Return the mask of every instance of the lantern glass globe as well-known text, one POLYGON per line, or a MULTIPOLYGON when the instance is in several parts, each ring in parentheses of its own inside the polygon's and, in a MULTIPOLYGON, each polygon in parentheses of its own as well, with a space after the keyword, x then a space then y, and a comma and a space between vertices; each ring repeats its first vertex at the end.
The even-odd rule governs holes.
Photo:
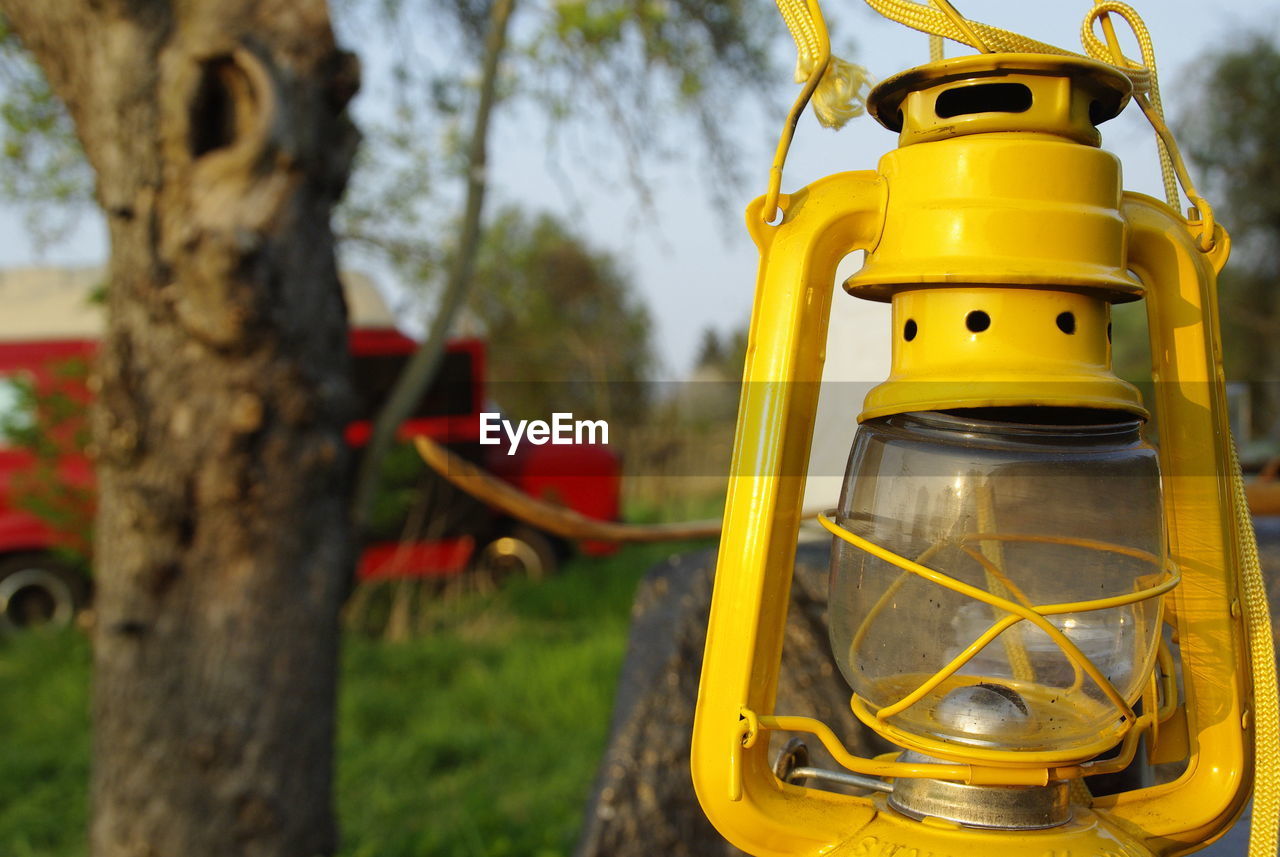
MULTIPOLYGON (((863 423, 855 438, 835 523, 906 559, 1006 600, 1029 607, 1071 604, 1131 594, 1156 583, 1165 570, 1166 540, 1156 451, 1141 439, 1138 419, 1113 412, 1040 407, 897 414, 863 423)), ((1045 631, 1025 620, 1012 623, 919 700, 884 721, 903 731, 956 745, 1014 750, 1061 750, 1094 743, 1121 715, 1104 691, 1045 631)), ((894 705, 962 653, 1009 612, 951 590, 838 539, 834 543, 830 582, 829 632, 836 660, 846 679, 871 712, 894 705)), ((1140 695, 1153 668, 1162 620, 1160 597, 1129 604, 1046 615, 1131 706, 1140 695)))

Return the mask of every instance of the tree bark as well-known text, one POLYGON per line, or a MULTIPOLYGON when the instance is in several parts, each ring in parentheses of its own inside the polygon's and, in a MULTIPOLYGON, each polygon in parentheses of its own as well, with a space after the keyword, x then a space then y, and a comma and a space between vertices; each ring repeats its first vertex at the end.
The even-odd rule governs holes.
MULTIPOLYGON (((690 772, 690 746, 715 568, 714 551, 677 555, 651 569, 635 598, 628 651, 620 679, 609 741, 585 815, 574 857, 746 857, 711 826, 696 799, 690 772)), ((830 558, 828 543, 801 544, 794 569, 775 712, 813 716, 830 725, 854 752, 867 757, 892 749, 857 722, 849 707, 850 689, 838 673, 827 638, 827 580, 830 558)), ((839 766, 812 736, 804 736, 813 767, 839 770, 839 766)), ((778 732, 770 737, 770 759, 777 759, 786 737, 778 732)))
POLYGON ((94 661, 91 853, 97 857, 268 855, 282 857, 331 854, 337 840, 331 800, 338 606, 354 555, 345 500, 343 427, 349 406, 345 312, 335 267, 329 214, 345 183, 358 136, 343 111, 359 82, 356 62, 336 47, 323 0, 194 0, 180 4, 115 0, 0 0, 0 7, 68 107, 97 178, 96 197, 107 215, 111 246, 108 324, 96 367, 94 429, 99 498, 94 561, 97 585, 94 661))

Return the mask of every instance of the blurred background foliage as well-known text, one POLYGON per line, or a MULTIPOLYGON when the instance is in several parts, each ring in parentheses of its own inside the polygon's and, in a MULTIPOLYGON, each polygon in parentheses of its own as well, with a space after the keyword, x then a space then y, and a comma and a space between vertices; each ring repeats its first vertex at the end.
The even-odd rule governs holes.
POLYGON ((50 90, 41 72, 26 53, 15 34, 4 19, 0 16, 0 200, 21 205, 31 239, 38 247, 46 247, 67 236, 79 216, 92 201, 93 175, 75 136, 75 129, 68 113, 50 90))
POLYGON ((1221 210, 1220 218, 1232 235, 1233 253, 1220 283, 1224 355, 1228 379, 1248 382, 1251 391, 1253 429, 1275 438, 1280 420, 1280 144, 1280 50, 1274 40, 1254 34, 1211 56, 1202 62, 1196 97, 1178 129, 1209 197, 1221 210))
MULTIPOLYGON (((772 78, 771 44, 779 41, 772 4, 759 0, 517 0, 497 71, 497 114, 530 126, 529 137, 559 180, 557 190, 572 200, 580 185, 616 189, 620 203, 652 207, 648 189, 652 170, 669 161, 693 158, 707 170, 703 189, 729 212, 741 196, 740 158, 722 117, 742 108, 744 91, 760 104, 767 97, 758 82, 772 78), (614 158, 582 157, 603 150, 617 154, 614 158)), ((493 4, 490 0, 349 0, 335 4, 336 27, 358 46, 378 44, 380 51, 364 55, 365 87, 359 118, 366 140, 336 226, 352 258, 390 267, 399 279, 428 297, 438 291, 450 261, 459 254, 457 221, 468 164, 470 121, 481 82, 476 73, 493 4)), ((538 225, 545 235, 549 223, 542 211, 517 212, 508 205, 486 217, 486 230, 515 230, 520 222, 538 225)), ((582 242, 568 223, 557 223, 557 240, 582 242)))
POLYGON ((532 216, 509 206, 494 215, 480 247, 472 290, 466 308, 485 333, 491 394, 512 419, 542 419, 559 410, 630 425, 641 423, 646 416, 655 361, 649 314, 634 284, 612 256, 587 247, 565 224, 547 214, 532 216))

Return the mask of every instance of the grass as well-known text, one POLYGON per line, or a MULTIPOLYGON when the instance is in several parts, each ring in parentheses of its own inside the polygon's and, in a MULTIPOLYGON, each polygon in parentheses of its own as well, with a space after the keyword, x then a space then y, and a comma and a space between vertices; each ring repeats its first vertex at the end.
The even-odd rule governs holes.
POLYGON ((35 632, 14 637, 0 644, 0 853, 12 857, 83 854, 87 811, 87 787, 89 748, 88 683, 90 652, 84 637, 74 630, 55 634, 35 632))
MULTIPOLYGON (((546 857, 570 853, 605 740, 627 633, 629 609, 636 584, 648 566, 683 546, 658 545, 626 549, 613 557, 576 559, 559 575, 541 583, 515 579, 495 593, 456 595, 429 605, 432 633, 397 644, 349 635, 345 642, 340 695, 337 797, 345 857, 546 857)), ((85 853, 86 791, 89 751, 88 691, 89 647, 79 633, 23 635, 0 643, 0 853, 9 857, 69 857, 85 853)))

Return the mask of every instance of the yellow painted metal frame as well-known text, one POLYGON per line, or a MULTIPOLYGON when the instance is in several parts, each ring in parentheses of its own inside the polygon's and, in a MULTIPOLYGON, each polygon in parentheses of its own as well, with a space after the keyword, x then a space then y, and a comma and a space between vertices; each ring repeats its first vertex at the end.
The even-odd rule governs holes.
POLYGON ((1166 603, 1178 632, 1190 753, 1187 770, 1175 782, 1099 799, 1094 805, 1120 824, 1142 833, 1153 854, 1190 853, 1223 833, 1242 811, 1252 785, 1252 728, 1247 708, 1251 694, 1236 572, 1240 559, 1233 501, 1227 479, 1232 459, 1219 332, 1216 278, 1229 253, 1229 236, 1219 227, 1214 230, 1212 251, 1201 251, 1198 237, 1204 224, 1187 222, 1162 202, 1142 195, 1125 194, 1122 210, 1130 229, 1129 265, 1148 287, 1147 304, 1155 386, 1155 407, 1162 424, 1160 451, 1172 559, 1181 569, 1183 581, 1166 603))
MULTIPOLYGON (((1119 765, 1132 758, 1140 728, 1152 728, 1156 755, 1186 745, 1186 772, 1172 783, 1098 799, 1061 828, 1037 832, 980 831, 907 819, 886 808, 882 801, 783 784, 772 773, 763 736, 770 730, 811 731, 849 768, 878 776, 930 776, 980 784, 1033 784, 1086 773, 1080 765, 1011 767, 984 761, 928 766, 859 759, 844 751, 828 727, 808 718, 773 713, 804 481, 822 370, 830 297, 837 263, 851 251, 878 249, 895 184, 880 173, 865 171, 833 175, 778 201, 784 217, 775 227, 764 223, 762 198, 747 208, 747 224, 761 256, 725 517, 693 738, 692 771, 697 793, 709 818, 735 845, 761 857, 828 854, 873 854, 892 845, 951 855, 1025 854, 1174 855, 1195 850, 1228 828, 1247 800, 1252 777, 1243 627, 1237 608, 1235 509, 1222 475, 1231 459, 1217 325, 1216 274, 1227 257, 1228 237, 1216 227, 1211 252, 1199 248, 1202 227, 1151 198, 1127 193, 1118 203, 1124 230, 1124 265, 1146 291, 1152 346, 1171 557, 1183 579, 1166 597, 1168 616, 1177 629, 1185 691, 1184 710, 1155 734, 1152 713, 1124 738, 1119 765)), ((1035 401, 1034 384, 1028 383, 1025 399, 1035 401)))

